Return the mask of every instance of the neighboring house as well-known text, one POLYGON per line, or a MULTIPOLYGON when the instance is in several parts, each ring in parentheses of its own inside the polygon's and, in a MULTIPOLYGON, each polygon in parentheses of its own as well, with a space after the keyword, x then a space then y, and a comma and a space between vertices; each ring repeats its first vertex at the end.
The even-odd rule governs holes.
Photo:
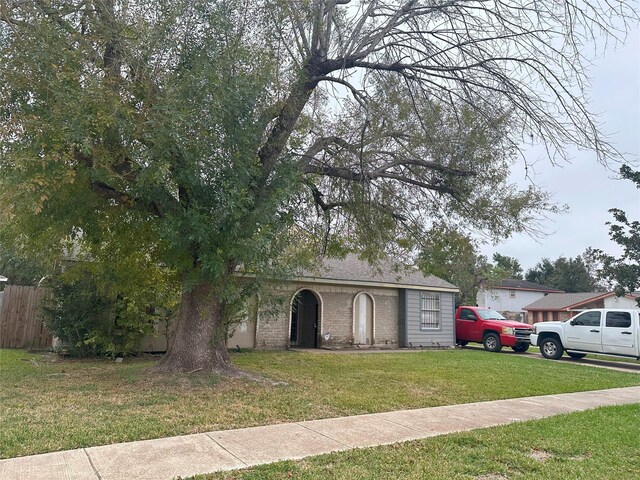
POLYGON ((327 260, 322 270, 316 273, 308 272, 279 288, 278 293, 286 296, 288 305, 280 314, 263 321, 254 307, 254 318, 235 327, 228 341, 228 347, 261 348, 294 346, 311 348, 351 346, 368 347, 414 347, 455 346, 454 319, 454 296, 458 289, 446 281, 433 276, 425 277, 416 270, 397 270, 393 264, 387 264, 378 271, 352 254, 341 260, 327 260))
POLYGON ((524 321, 526 314, 524 307, 542 298, 551 293, 562 293, 563 291, 554 288, 523 280, 509 279, 505 279, 498 285, 482 285, 477 296, 477 306, 490 308, 499 312, 507 318, 514 320, 524 321))
POLYGON ((593 308, 638 308, 635 295, 626 295, 622 297, 616 297, 615 292, 580 292, 578 293, 570 293, 550 294, 543 298, 524 307, 527 312, 527 322, 531 323, 547 321, 563 321, 570 318, 580 311, 593 308))

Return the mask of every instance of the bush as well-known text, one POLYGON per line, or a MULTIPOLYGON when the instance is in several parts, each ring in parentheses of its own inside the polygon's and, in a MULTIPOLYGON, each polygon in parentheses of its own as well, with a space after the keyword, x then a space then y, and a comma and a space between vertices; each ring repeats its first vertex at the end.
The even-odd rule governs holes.
POLYGON ((102 355, 113 356, 121 356, 139 352, 139 345, 143 337, 153 334, 155 325, 159 322, 167 321, 173 313, 176 303, 173 292, 163 290, 163 283, 152 290, 149 284, 138 285, 134 288, 126 288, 106 276, 95 275, 92 270, 74 267, 49 282, 52 292, 51 298, 43 308, 45 324, 54 336, 63 341, 61 346, 69 355, 81 357, 102 355), (162 299, 162 292, 167 295, 162 299))

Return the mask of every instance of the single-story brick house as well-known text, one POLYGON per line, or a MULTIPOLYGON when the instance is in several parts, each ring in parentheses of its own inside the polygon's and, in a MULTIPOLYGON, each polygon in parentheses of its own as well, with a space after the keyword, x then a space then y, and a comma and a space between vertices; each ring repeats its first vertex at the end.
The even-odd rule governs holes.
POLYGON ((419 271, 398 269, 390 262, 376 270, 352 254, 342 260, 328 259, 319 272, 307 272, 279 289, 290 300, 281 313, 263 321, 257 313, 233 329, 228 342, 228 347, 255 348, 272 348, 292 346, 312 348, 349 346, 370 347, 443 347, 455 345, 454 298, 457 287, 437 277, 422 275, 419 271))
POLYGON ((614 292, 580 292, 576 293, 551 293, 544 297, 524 307, 524 309, 527 313, 527 322, 531 324, 533 323, 547 321, 562 321, 567 320, 575 315, 580 311, 595 308, 637 308, 636 299, 636 295, 626 295, 621 297, 617 297, 614 292))

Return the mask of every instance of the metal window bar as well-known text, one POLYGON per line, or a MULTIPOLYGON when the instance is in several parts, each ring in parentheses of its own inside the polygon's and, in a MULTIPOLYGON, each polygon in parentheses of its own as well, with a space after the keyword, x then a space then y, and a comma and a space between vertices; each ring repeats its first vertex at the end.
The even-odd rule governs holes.
POLYGON ((440 298, 438 294, 422 292, 421 295, 421 328, 439 328, 440 310, 440 298))

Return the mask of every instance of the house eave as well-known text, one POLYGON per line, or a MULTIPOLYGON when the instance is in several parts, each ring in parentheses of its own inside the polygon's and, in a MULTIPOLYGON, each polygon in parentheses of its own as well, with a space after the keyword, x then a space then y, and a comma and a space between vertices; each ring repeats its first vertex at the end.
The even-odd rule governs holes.
POLYGON ((314 277, 296 277, 291 280, 293 281, 305 283, 314 283, 334 285, 341 285, 386 288, 420 290, 426 290, 451 293, 458 293, 460 289, 446 287, 423 285, 417 285, 398 283, 353 280, 333 279, 314 277))
POLYGON ((482 287, 483 289, 488 290, 493 290, 491 289, 500 290, 508 290, 525 291, 545 293, 566 293, 561 290, 541 289, 537 289, 518 287, 511 287, 495 286, 490 287, 482 287))

